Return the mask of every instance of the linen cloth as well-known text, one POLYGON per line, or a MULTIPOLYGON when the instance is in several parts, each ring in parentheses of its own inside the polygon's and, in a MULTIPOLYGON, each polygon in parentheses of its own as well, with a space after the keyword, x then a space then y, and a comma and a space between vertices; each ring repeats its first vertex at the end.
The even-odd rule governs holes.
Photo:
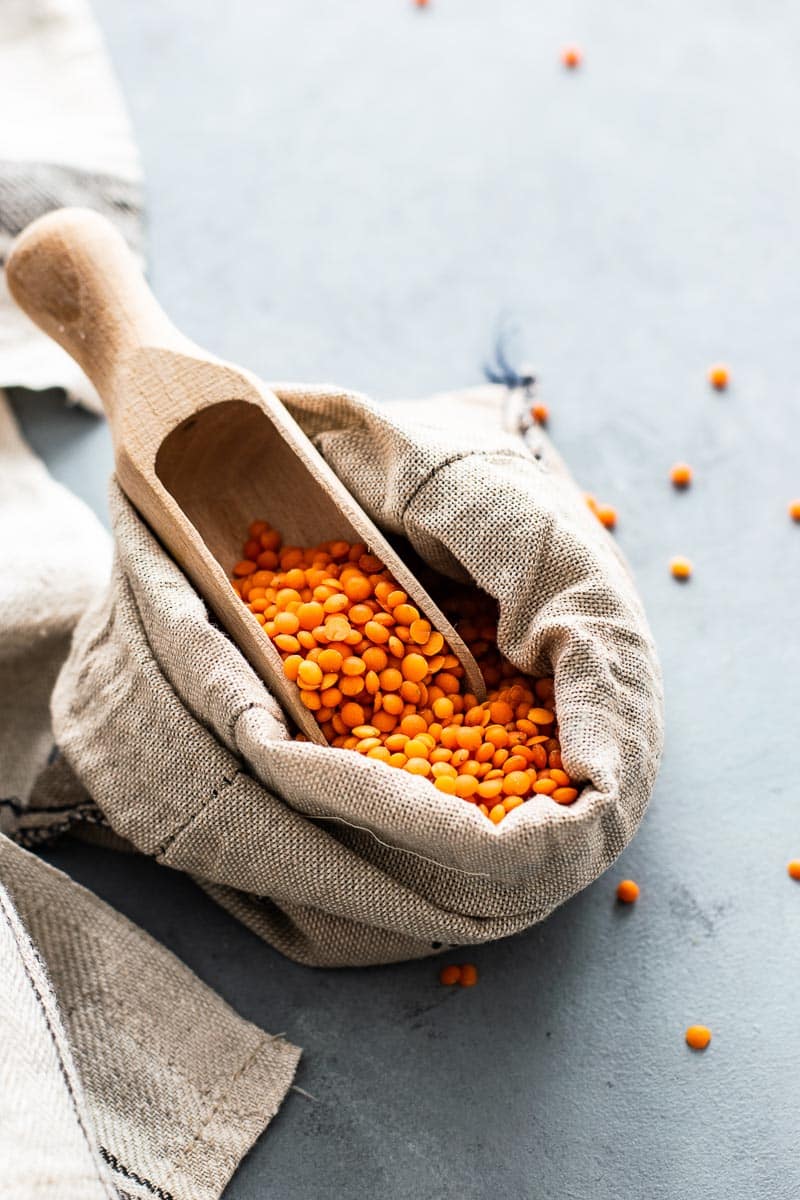
MULTIPOLYGON (((142 182, 140 161, 123 103, 97 27, 86 0, 4 0, 0 9, 0 110, 5 115, 0 127, 0 262, 5 260, 11 240, 31 221, 56 206, 79 205, 94 208, 114 220, 135 251, 141 251, 142 182)), ((95 390, 66 352, 44 334, 15 306, 8 293, 4 274, 0 271, 0 387, 18 385, 38 389, 60 385, 72 398, 100 411, 95 390)))
POLYGON ((5 1200, 117 1195, 175 1200, 216 1200, 240 1160, 275 1113, 292 1081, 300 1051, 246 1022, 166 950, 94 896, 11 841, 10 836, 34 846, 76 824, 99 821, 97 807, 53 749, 49 697, 78 616, 107 587, 111 540, 87 507, 53 480, 22 440, 4 400, 0 404, 0 1194, 5 1200))
MULTIPOLYGON (((49 708, 50 694, 79 615, 109 580, 111 540, 87 507, 54 481, 25 444, 0 390, 0 1195, 5 1200, 131 1200, 216 1200, 243 1156, 277 1110, 292 1080, 300 1051, 246 1022, 165 949, 95 897, 3 835, 35 846, 76 823, 104 834, 98 809, 54 750, 49 708)), ((50 208, 66 204, 88 204, 112 218, 136 250, 140 241, 140 180, 138 159, 98 31, 83 0, 5 0, 0 9, 0 99, 6 118, 0 127, 0 261, 18 230, 50 208)), ((12 305, 0 271, 0 385, 64 386, 73 399, 97 408, 96 393, 69 357, 12 305)))
POLYGON ((42 1198, 134 1197, 139 1200, 216 1200, 239 1162, 277 1110, 293 1077, 300 1051, 243 1020, 171 954, 105 903, 8 839, 0 838, 0 1190, 4 1200, 42 1198))

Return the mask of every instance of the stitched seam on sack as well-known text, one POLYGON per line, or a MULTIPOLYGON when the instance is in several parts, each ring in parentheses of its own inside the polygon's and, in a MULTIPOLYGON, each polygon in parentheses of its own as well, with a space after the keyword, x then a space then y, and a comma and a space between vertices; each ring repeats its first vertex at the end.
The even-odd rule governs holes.
MULTIPOLYGON (((386 841, 371 828, 326 811, 314 811, 313 803, 306 808, 292 810, 313 821, 330 822, 366 834, 380 846, 395 853, 411 857, 459 878, 486 880, 506 891, 515 891, 520 887, 520 883, 510 883, 495 878, 491 873, 472 871, 441 862, 415 850, 386 841)), ((587 824, 591 824, 600 819, 608 808, 617 806, 611 795, 599 789, 589 781, 590 788, 597 796, 589 810, 575 815, 559 810, 559 822, 568 822, 580 830, 587 824)), ((449 912, 456 916, 458 911, 442 908, 442 912, 449 912)), ((551 822, 540 822, 541 828, 546 828, 551 822)), ((530 910, 525 909, 515 915, 521 915, 530 910)))
POLYGON ((383 847, 394 852, 408 855, 432 866, 462 877, 491 880, 491 874, 480 872, 474 872, 442 863, 419 852, 384 841, 371 828, 353 822, 337 815, 330 815, 326 813, 311 814, 312 819, 330 821, 369 835, 377 843, 383 847))
POLYGON ((221 793, 227 788, 231 787, 242 773, 241 768, 237 768, 230 778, 223 776, 221 783, 211 789, 211 793, 204 797, 197 809, 192 812, 182 824, 178 825, 154 851, 153 856, 157 859, 163 856, 180 836, 186 831, 212 802, 218 799, 221 793))
MULTIPOLYGON (((179 1172, 183 1173, 183 1164, 193 1148, 200 1141, 213 1120, 231 1097, 234 1088, 250 1069, 269 1043, 273 1042, 275 1038, 263 1037, 229 1079, 227 1085, 219 1095, 202 1123, 191 1140, 177 1154, 165 1181, 165 1186, 171 1186, 179 1172)), ((278 1105, 267 1116, 267 1122, 272 1118, 280 1105, 280 1099, 278 1105)), ((225 1157, 236 1158, 229 1151, 225 1157)), ((232 1111, 231 1116, 238 1116, 236 1112, 232 1111)), ((237 1125, 241 1129, 241 1120, 237 1125)))
MULTIPOLYGON (((338 817, 327 817, 323 819, 339 823, 355 830, 368 834, 379 844, 385 848, 401 854, 407 854, 431 865, 465 878, 488 880, 493 886, 508 892, 516 892, 520 887, 520 883, 510 884, 503 880, 498 880, 488 874, 467 871, 440 863, 415 851, 398 847, 383 841, 369 828, 354 824, 338 817)), ((487 917, 471 914, 439 904, 437 908, 446 915, 466 918, 479 923, 492 922, 498 919, 515 921, 521 917, 527 918, 541 912, 541 908, 525 907, 500 916, 495 915, 487 917)), ((551 910, 547 909, 544 915, 551 910)))
MULTIPOLYGON (((67 661, 70 661, 75 651, 79 649, 82 658, 93 661, 103 640, 112 640, 112 634, 116 604, 106 607, 108 602, 108 591, 101 602, 88 608, 82 616, 74 632, 67 661), (105 615, 99 629, 95 629, 87 638, 82 645, 80 639, 83 624, 95 613, 102 615, 105 609, 105 615)), ((82 701, 76 711, 74 695, 69 702, 69 715, 74 718, 76 714, 81 712, 91 703, 93 698, 82 701)), ((125 578, 119 563, 116 552, 112 566, 112 576, 108 585, 109 589, 114 580, 114 574, 119 570, 124 582, 125 578)), ((58 687, 63 671, 63 666, 56 679, 55 689, 58 687)))
MULTIPOLYGON (((396 853, 408 855, 458 877, 487 880, 506 890, 515 890, 520 884, 509 884, 502 880, 498 880, 489 873, 472 871, 440 862, 412 849, 395 845, 380 838, 371 828, 349 821, 343 817, 322 812, 308 813, 314 820, 330 821, 369 835, 374 841, 383 847, 396 853)), ((571 816, 571 823, 579 829, 584 823, 597 821, 609 806, 609 795, 592 786, 599 799, 593 803, 591 810, 579 813, 577 817, 573 814, 559 813, 559 820, 567 821, 571 816)), ((542 822, 543 827, 548 823, 542 822)))
POLYGON ((454 455, 432 467, 417 485, 407 499, 400 514, 400 520, 404 521, 406 513, 421 491, 442 471, 457 463, 473 458, 483 459, 496 458, 516 459, 528 465, 536 461, 528 454, 523 451, 509 448, 500 448, 489 451, 464 451, 454 455))
MULTIPOLYGON (((26 961, 24 949, 20 942, 18 932, 8 910, 4 893, 0 891, 0 910, 14 940, 22 966, 36 1001, 40 1008, 56 1054, 59 1071, 65 1084, 75 1117, 92 1161, 96 1162, 96 1153, 94 1144, 84 1123, 83 1117, 63 1058, 60 1043, 40 991, 26 961)), ((31 941, 31 949, 34 957, 39 964, 46 979, 47 975, 45 963, 31 941)), ((97 1179, 102 1185, 108 1196, 107 1181, 98 1175, 97 1179)))

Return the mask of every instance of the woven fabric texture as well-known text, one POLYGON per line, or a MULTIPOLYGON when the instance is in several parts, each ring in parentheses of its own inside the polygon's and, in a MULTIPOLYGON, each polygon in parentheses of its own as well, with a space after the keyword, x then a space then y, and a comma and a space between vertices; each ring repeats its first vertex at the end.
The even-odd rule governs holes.
POLYGON ((125 1196, 146 1200, 217 1200, 237 1165, 279 1107, 293 1077, 300 1051, 243 1020, 173 955, 92 894, 6 838, 0 837, 0 964, 0 1011, 6 1036, 0 1040, 1 1111, 9 1116, 0 1123, 3 1198, 125 1196))
POLYGON ((610 866, 638 827, 655 778, 662 744, 662 693, 656 653, 630 573, 613 540, 595 518, 546 437, 537 430, 526 439, 502 427, 505 389, 492 387, 415 404, 375 406, 353 393, 276 385, 276 390, 358 501, 386 532, 404 535, 417 554, 445 577, 472 582, 499 602, 499 648, 519 669, 534 675, 554 672, 565 768, 586 785, 576 803, 562 808, 543 795, 527 802, 494 827, 474 806, 434 790, 428 782, 359 755, 292 740, 279 706, 205 609, 204 604, 113 483, 111 502, 116 554, 111 587, 82 619, 53 697, 53 719, 59 746, 114 830, 146 854, 190 874, 264 938, 295 960, 318 965, 368 964, 431 954, 448 945, 483 942, 520 931, 545 917, 610 866))
POLYGON ((4 396, 0 390, 0 652, 0 832, 12 832, 17 809, 26 804, 35 781, 53 749, 48 702, 58 671, 67 655, 74 626, 94 594, 106 588, 111 564, 111 541, 97 519, 81 501, 56 482, 24 442, 4 396), (53 604, 53 580, 58 579, 58 603, 53 604))
POLYGON ((12 842, 12 837, 32 846, 51 839, 71 826, 106 839, 101 815, 63 757, 54 756, 49 704, 52 685, 68 653, 74 625, 92 597, 108 589, 112 541, 86 506, 55 482, 24 443, 0 393, 0 907, 0 1195, 5 1200, 70 1200, 123 1196, 143 1200, 216 1200, 244 1154, 273 1116, 290 1085, 299 1051, 244 1021, 173 956, 91 894, 12 842))
POLYGON ((28 1200, 33 1196, 57 1196, 62 1200, 116 1200, 117 1194, 97 1148, 89 1114, 55 998, 43 964, 26 931, 5 888, 0 883, 0 1019, 3 1031, 0 1047, 0 1153, 4 1200, 28 1200))
MULTIPOLYGON (((0 124, 0 264, 6 260, 12 238, 33 219, 54 208, 73 204, 93 208, 111 218, 137 253, 141 248, 142 181, 140 161, 122 99, 89 0, 4 0, 0 12, 0 110, 14 116, 0 124)), ((102 408, 94 387, 66 352, 37 328, 11 300, 4 273, 0 272, 0 387, 22 386, 38 390, 56 386, 65 388, 71 398, 98 412, 102 408)))

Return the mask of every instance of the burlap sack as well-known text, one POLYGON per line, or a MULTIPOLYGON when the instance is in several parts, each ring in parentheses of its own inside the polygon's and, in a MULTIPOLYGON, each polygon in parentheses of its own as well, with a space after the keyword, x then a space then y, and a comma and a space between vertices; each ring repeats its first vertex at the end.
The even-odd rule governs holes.
POLYGON ((593 516, 544 435, 534 429, 526 439, 501 427, 504 388, 484 388, 459 397, 436 397, 424 405, 373 406, 351 393, 277 386, 278 393, 361 504, 385 531, 404 535, 419 555, 446 577, 473 582, 499 601, 498 645, 517 668, 535 675, 554 671, 565 767, 587 786, 573 806, 561 807, 543 795, 525 803, 495 827, 472 805, 434 790, 428 782, 353 753, 292 741, 280 708, 116 487, 110 491, 116 556, 111 589, 84 615, 52 702, 54 727, 61 750, 115 831, 143 852, 190 874, 267 941, 297 961, 318 965, 371 964, 433 954, 447 945, 481 942, 512 934, 539 921, 607 868, 632 836, 643 814, 656 773, 662 742, 662 694, 655 649, 630 574, 613 540, 593 516))

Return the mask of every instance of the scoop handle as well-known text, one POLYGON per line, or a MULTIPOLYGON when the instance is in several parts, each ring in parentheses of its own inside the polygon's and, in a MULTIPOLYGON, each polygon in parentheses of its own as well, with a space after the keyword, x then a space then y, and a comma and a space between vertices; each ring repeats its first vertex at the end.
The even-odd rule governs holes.
POLYGON ((41 329, 60 344, 81 367, 99 392, 109 417, 113 419, 119 402, 115 382, 120 367, 136 350, 146 345, 185 352, 192 344, 172 325, 147 286, 138 262, 122 236, 108 220, 92 210, 63 207, 32 222, 14 241, 6 267, 7 284, 15 301, 41 329))

